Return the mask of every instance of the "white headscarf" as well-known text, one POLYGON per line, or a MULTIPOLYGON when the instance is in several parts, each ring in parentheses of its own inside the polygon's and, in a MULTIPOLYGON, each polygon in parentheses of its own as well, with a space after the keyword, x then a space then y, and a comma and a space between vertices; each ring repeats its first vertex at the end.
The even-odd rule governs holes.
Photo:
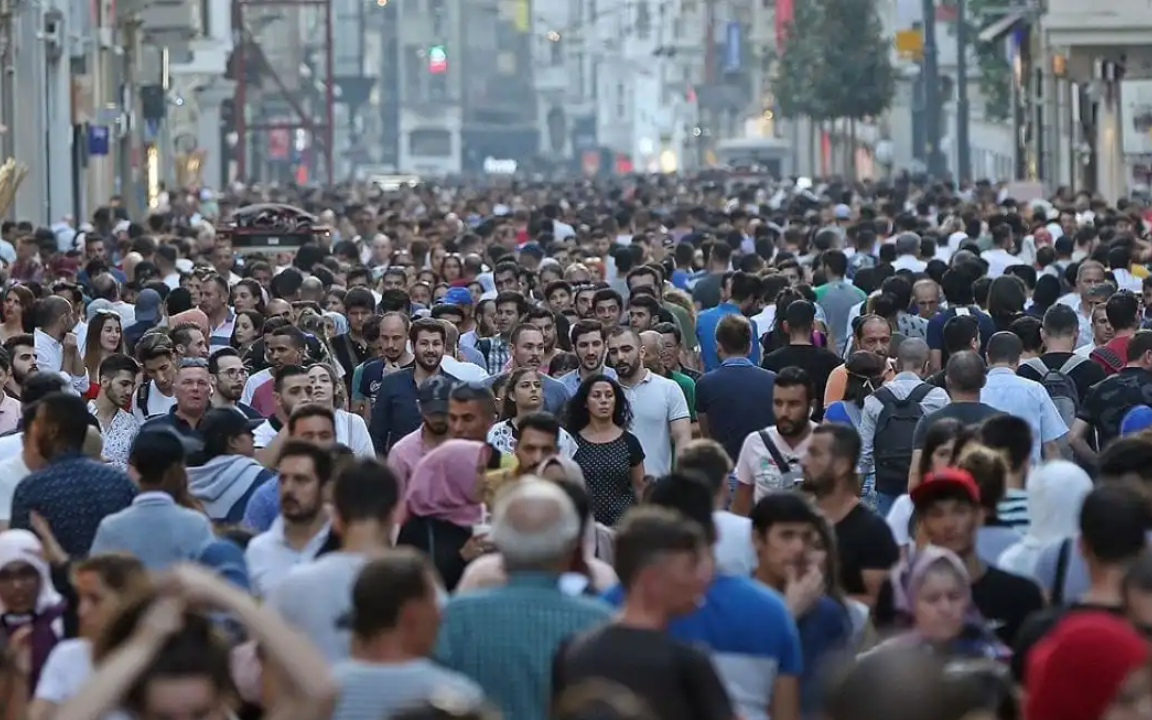
POLYGON ((1030 577, 1034 576, 1037 560, 1043 548, 1066 538, 1073 537, 1078 531, 1080 510, 1084 499, 1093 487, 1091 479, 1085 471, 1074 463, 1056 459, 1039 466, 1030 473, 1026 483, 1030 525, 1026 534, 1020 541, 1002 553, 997 564, 1000 569, 1030 577))
MULTIPOLYGON (((40 575, 41 580, 39 596, 36 603, 36 612, 42 612, 63 602, 63 597, 56 589, 52 581, 48 563, 44 560, 42 543, 34 533, 21 529, 11 529, 0 533, 0 569, 14 562, 24 562, 35 568, 40 575)), ((6 610, 0 602, 0 614, 6 610)))

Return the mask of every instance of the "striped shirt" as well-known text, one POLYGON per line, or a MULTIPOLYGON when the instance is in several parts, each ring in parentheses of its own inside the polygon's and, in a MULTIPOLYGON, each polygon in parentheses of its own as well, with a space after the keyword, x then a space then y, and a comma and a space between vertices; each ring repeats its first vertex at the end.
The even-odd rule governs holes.
POLYGON ((461 674, 445 669, 425 658, 401 663, 370 663, 357 660, 348 660, 336 664, 332 670, 340 689, 338 701, 331 720, 380 720, 436 699, 451 697, 453 706, 475 709, 483 700, 483 694, 479 686, 461 674))
POLYGON ((1026 490, 1013 488, 1007 490, 1004 496, 997 505, 997 517, 1001 523, 1021 532, 1025 532, 1030 524, 1028 505, 1028 494, 1026 490))
POLYGON ((209 343, 212 352, 220 348, 230 346, 231 338, 234 331, 236 314, 228 307, 226 317, 219 325, 211 329, 211 334, 209 343))

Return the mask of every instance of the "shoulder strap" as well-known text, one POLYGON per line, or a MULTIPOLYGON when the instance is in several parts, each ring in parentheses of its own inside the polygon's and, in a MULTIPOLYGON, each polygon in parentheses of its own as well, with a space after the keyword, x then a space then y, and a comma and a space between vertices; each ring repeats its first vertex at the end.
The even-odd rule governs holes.
POLYGON ((1035 371, 1042 377, 1048 373, 1049 369, 1040 357, 1033 357, 1025 361, 1023 365, 1035 371))
POLYGON ((148 418, 148 405, 150 394, 151 381, 145 381, 140 387, 137 392, 137 406, 140 411, 142 416, 146 419, 148 418))
POLYGON ((769 432, 766 430, 762 430, 758 433, 765 447, 782 473, 788 472, 790 468, 790 464, 786 460, 783 455, 775 444, 771 439, 769 432))
POLYGON ((477 341, 476 346, 483 356, 486 362, 488 362, 492 347, 492 342, 490 338, 482 338, 477 341))
POLYGON ((1058 552, 1057 562, 1055 570, 1055 578, 1054 585, 1051 596, 1051 605, 1056 606, 1063 604, 1064 587, 1070 558, 1071 546, 1072 542, 1071 538, 1066 538, 1062 542, 1058 552))
POLYGON ((907 399, 909 401, 918 404, 924 400, 925 398, 935 387, 925 382, 921 382, 909 395, 907 399))
POLYGON ((1082 356, 1073 354, 1060 368, 1059 372, 1063 374, 1068 375, 1083 363, 1091 361, 1089 359, 1082 356))
POLYGON ((899 402, 895 395, 889 387, 882 387, 874 393, 874 397, 885 407, 888 407, 898 402, 899 402))

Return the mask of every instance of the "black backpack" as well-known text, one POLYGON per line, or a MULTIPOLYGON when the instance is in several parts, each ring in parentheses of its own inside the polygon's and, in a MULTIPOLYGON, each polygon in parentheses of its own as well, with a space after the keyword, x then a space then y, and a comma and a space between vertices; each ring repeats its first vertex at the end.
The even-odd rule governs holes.
POLYGON ((920 403, 935 387, 927 383, 921 383, 905 399, 898 399, 890 388, 884 387, 877 391, 874 396, 883 406, 876 423, 873 447, 873 454, 876 476, 875 485, 877 492, 897 496, 907 492, 908 477, 913 451, 915 428, 924 415, 920 403))

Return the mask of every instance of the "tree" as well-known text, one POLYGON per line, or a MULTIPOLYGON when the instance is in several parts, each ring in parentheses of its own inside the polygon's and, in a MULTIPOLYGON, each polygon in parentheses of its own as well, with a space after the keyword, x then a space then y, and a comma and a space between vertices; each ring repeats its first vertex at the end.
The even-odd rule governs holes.
POLYGON ((818 87, 822 73, 822 62, 823 54, 817 39, 824 23, 823 9, 820 3, 807 0, 794 4, 794 15, 785 28, 783 48, 778 57, 772 87, 781 115, 789 119, 807 117, 817 121, 826 119, 818 87))
POLYGON ((828 106, 828 113, 831 118, 858 120, 882 115, 890 106, 895 92, 896 73, 891 61, 891 40, 885 36, 881 20, 876 10, 875 0, 821 0, 826 18, 819 41, 823 51, 822 76, 819 84, 820 92, 828 106))
POLYGON ((985 102, 985 115, 987 120, 1002 121, 1007 120, 1011 115, 1011 71, 1005 51, 1003 39, 996 39, 989 42, 982 42, 977 39, 981 28, 998 18, 999 14, 990 11, 1001 9, 1004 5, 996 0, 968 0, 968 37, 973 39, 978 63, 979 87, 985 102))

